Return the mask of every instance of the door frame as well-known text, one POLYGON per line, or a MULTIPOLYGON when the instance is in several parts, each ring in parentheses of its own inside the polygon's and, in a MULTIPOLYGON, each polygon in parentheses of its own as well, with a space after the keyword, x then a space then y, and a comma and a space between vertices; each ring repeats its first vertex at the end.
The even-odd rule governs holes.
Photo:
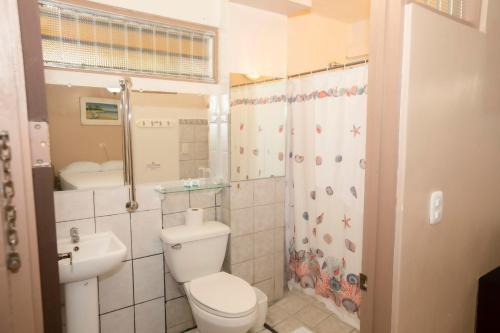
MULTIPOLYGON (((62 333, 61 300, 58 269, 56 229, 53 192, 53 173, 50 163, 50 156, 43 164, 32 167, 32 174, 37 231, 38 245, 39 252, 44 254, 39 259, 44 331, 52 333, 62 333)), ((38 1, 34 0, 17 0, 21 36, 22 54, 24 62, 24 77, 26 92, 27 115, 30 123, 39 123, 44 124, 43 128, 47 128, 48 116, 46 105, 45 84, 41 40, 41 36, 38 1)), ((48 141, 48 132, 45 137, 48 141)))
POLYGON ((387 333, 393 331, 392 320, 395 233, 396 224, 397 175, 398 163, 399 131, 402 55, 405 0, 371 0, 370 37, 369 51, 370 57, 369 69, 366 160, 364 224, 363 237, 363 253, 362 272, 368 276, 367 284, 368 290, 363 293, 363 303, 360 315, 362 333, 387 333))
POLYGON ((0 130, 8 130, 11 153, 11 176, 14 184, 15 194, 12 202, 16 210, 17 217, 15 223, 18 239, 16 250, 20 254, 21 266, 17 272, 10 272, 6 266, 6 257, 7 253, 4 215, 0 215, 0 331, 15 333, 43 333, 43 323, 37 237, 37 230, 31 168, 31 155, 29 129, 27 114, 25 84, 24 80, 22 51, 20 46, 19 15, 16 1, 1 1, 0 9, 4 15, 3 19, 0 23, 0 28, 3 32, 0 36, 0 43, 2 47, 0 54, 0 116, 0 130))

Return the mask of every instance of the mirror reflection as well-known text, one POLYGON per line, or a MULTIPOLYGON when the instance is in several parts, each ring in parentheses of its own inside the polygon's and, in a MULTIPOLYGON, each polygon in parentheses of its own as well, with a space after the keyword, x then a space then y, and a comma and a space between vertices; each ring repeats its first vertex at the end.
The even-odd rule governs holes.
MULTIPOLYGON (((121 110, 119 106, 120 93, 103 88, 54 85, 46 84, 51 143, 51 155, 55 178, 55 190, 88 189, 123 185, 123 143, 121 110)), ((131 95, 132 107, 132 143, 134 158, 134 175, 137 183, 160 183, 195 178, 208 178, 211 174, 209 158, 209 97, 204 95, 157 92, 145 92, 133 91, 131 95)))
POLYGON ((262 178, 285 175, 285 155, 286 141, 285 128, 287 103, 286 98, 286 79, 232 73, 231 78, 230 102, 231 106, 231 180, 233 181, 262 178))

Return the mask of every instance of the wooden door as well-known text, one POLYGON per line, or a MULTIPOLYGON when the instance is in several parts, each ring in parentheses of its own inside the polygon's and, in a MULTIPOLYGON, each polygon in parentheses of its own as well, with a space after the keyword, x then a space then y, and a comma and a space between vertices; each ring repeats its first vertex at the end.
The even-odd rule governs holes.
MULTIPOLYGON (((10 171, 15 190, 15 194, 11 203, 15 207, 17 214, 15 224, 19 242, 15 249, 19 253, 21 260, 21 267, 16 273, 12 272, 7 268, 6 260, 9 250, 6 240, 6 223, 3 211, 6 200, 0 190, 0 208, 2 212, 0 218, 0 332, 21 333, 43 332, 43 324, 41 303, 40 280, 38 261, 38 250, 31 167, 30 146, 23 69, 17 2, 13 0, 0 1, 0 10, 3 14, 0 23, 0 46, 0 113, 0 130, 9 135, 8 146, 11 152, 10 171)), ((0 168, 1 178, 6 178, 3 171, 4 163, 0 162, 0 168)), ((3 189, 3 180, 0 185, 3 189)))

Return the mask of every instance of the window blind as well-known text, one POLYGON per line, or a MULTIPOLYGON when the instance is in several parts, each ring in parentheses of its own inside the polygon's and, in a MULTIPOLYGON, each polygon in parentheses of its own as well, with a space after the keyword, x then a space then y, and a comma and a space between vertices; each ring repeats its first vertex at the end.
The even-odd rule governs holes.
POLYGON ((214 82, 215 49, 214 44, 216 33, 212 31, 203 31, 152 22, 132 17, 113 14, 48 0, 39 1, 42 42, 43 59, 46 66, 99 71, 124 72, 209 82, 214 82))
POLYGON ((417 2, 428 6, 438 10, 456 18, 463 19, 464 17, 464 0, 417 0, 417 2))

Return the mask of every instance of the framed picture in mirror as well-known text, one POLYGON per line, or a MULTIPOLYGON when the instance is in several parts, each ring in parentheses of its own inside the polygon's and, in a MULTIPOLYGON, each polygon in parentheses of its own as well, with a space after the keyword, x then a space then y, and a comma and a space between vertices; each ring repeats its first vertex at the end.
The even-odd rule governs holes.
POLYGON ((109 99, 89 97, 80 97, 80 112, 82 125, 121 125, 121 111, 119 105, 119 101, 114 99, 109 99))

